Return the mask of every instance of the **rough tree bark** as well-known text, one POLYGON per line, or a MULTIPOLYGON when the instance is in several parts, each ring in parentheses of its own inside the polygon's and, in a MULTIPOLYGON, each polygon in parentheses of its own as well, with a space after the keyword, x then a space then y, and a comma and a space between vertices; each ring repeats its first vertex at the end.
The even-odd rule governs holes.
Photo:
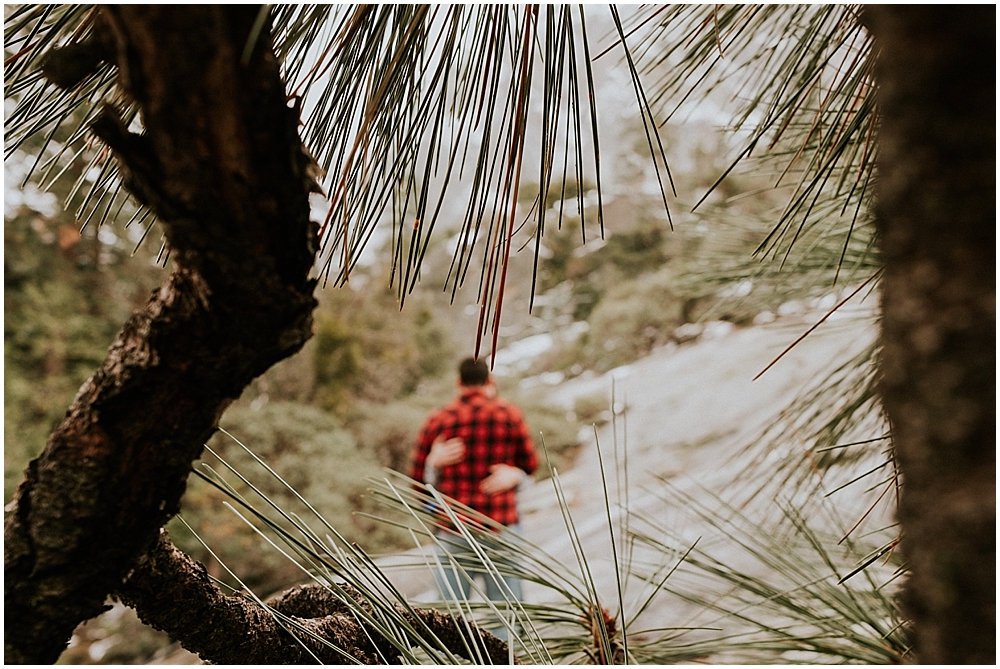
MULTIPOLYGON (((98 9, 91 40, 56 51, 44 70, 59 86, 72 87, 104 59, 115 63, 121 87, 140 108, 143 134, 130 133, 113 108, 106 108, 93 129, 116 154, 125 185, 161 219, 175 267, 168 280, 128 322, 111 347, 105 363, 85 385, 39 457, 30 464, 10 506, 5 525, 5 663, 55 662, 77 624, 102 612, 108 594, 118 594, 150 624, 171 633, 183 646, 218 664, 341 662, 348 657, 367 663, 397 662, 399 651, 373 628, 359 624, 342 599, 318 585, 297 588, 270 603, 309 633, 293 636, 253 600, 224 595, 208 578, 202 566, 173 547, 160 527, 176 512, 192 465, 224 410, 256 375, 299 349, 311 335, 314 281, 308 278, 315 256, 317 227, 309 218, 310 162, 298 135, 298 108, 287 101, 266 22, 246 60, 244 56, 260 7, 230 6, 105 6, 98 9)), ((474 626, 460 630, 449 616, 430 610, 405 611, 415 629, 431 630, 449 650, 468 658, 470 638, 495 662, 507 662, 507 644, 474 626)))
MULTIPOLYGON (((51 662, 58 658, 76 624, 101 612, 108 593, 121 591, 153 625, 176 630, 194 618, 161 609, 160 592, 173 585, 237 628, 299 655, 267 656, 268 661, 293 661, 303 653, 255 606, 206 589, 202 573, 158 534, 163 523, 176 512, 190 467, 224 409, 256 375, 300 348, 310 335, 314 284, 308 278, 315 249, 315 225, 309 220, 307 163, 297 132, 298 119, 286 99, 265 26, 246 63, 240 62, 258 10, 240 6, 106 6, 97 10, 104 42, 86 52, 114 60, 123 87, 142 110, 143 134, 130 134, 110 108, 94 128, 118 156, 127 186, 162 219, 175 268, 167 282, 124 327, 100 370, 85 384, 41 456, 30 464, 5 521, 5 662, 51 662)), ((876 38, 881 121, 877 212, 885 257, 882 391, 904 480, 899 513, 910 576, 905 597, 921 662, 995 662, 995 208, 994 7, 871 7, 865 19, 876 38)), ((310 627, 355 644, 349 652, 366 661, 389 656, 347 623, 337 602, 311 589, 275 604, 310 627)))
POLYGON ((903 606, 912 623, 917 659, 924 663, 995 663, 995 651, 995 401, 995 6, 898 6, 867 7, 864 20, 872 32, 878 52, 876 70, 881 124, 879 136, 877 214, 884 260, 882 394, 892 426, 896 455, 903 478, 898 515, 902 531, 902 550, 910 571, 903 606))
POLYGON ((308 279, 316 246, 316 225, 309 219, 307 164, 299 137, 297 113, 289 107, 265 25, 246 65, 240 60, 259 9, 245 6, 104 6, 97 10, 102 46, 98 51, 113 58, 121 86, 141 108, 142 135, 124 129, 115 110, 108 108, 94 128, 118 157, 126 186, 154 209, 163 224, 175 270, 144 307, 131 318, 110 348, 105 363, 85 385, 39 457, 29 465, 5 521, 5 662, 55 662, 77 624, 98 614, 139 556, 153 545, 164 522, 176 513, 189 471, 221 414, 251 380, 279 360, 297 351, 311 335, 314 281, 308 279))
MULTIPOLYGON (((296 628, 294 637, 258 604, 241 596, 227 596, 212 582, 203 566, 173 546, 163 530, 158 543, 140 559, 119 590, 122 601, 136 610, 144 622, 183 641, 184 647, 217 664, 297 664, 306 663, 343 664, 356 661, 366 664, 398 664, 400 652, 375 626, 362 623, 342 599, 348 597, 371 613, 372 608, 362 595, 346 584, 338 585, 340 592, 315 584, 296 587, 267 602, 271 608, 291 618, 296 628)), ((481 652, 495 664, 507 664, 508 654, 506 643, 470 623, 468 632, 448 615, 432 609, 402 609, 397 609, 413 629, 422 630, 427 638, 434 636, 451 652, 474 663, 482 662, 481 652)))

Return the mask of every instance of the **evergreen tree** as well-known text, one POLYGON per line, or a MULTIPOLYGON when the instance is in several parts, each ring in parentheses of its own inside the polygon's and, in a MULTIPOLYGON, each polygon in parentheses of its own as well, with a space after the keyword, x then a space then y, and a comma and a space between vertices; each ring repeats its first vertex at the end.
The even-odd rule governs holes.
MULTIPOLYGON (((78 623, 101 612, 107 594, 118 593, 148 619, 216 663, 376 660, 395 657, 401 642, 374 617, 357 619, 329 591, 300 588, 271 603, 285 618, 271 617, 255 602, 222 594, 197 563, 173 547, 161 528, 179 507, 190 466, 226 408, 256 376, 300 348, 311 335, 317 253, 324 277, 343 282, 388 202, 394 219, 393 277, 402 301, 413 286, 444 197, 440 189, 464 166, 475 174, 451 283, 464 282, 477 239, 484 248, 481 335, 496 334, 506 285, 521 173, 530 160, 537 161, 541 203, 558 172, 557 148, 568 142, 579 166, 591 159, 598 194, 600 143, 592 105, 591 53, 582 8, 361 6, 338 12, 328 7, 166 6, 27 6, 7 9, 5 80, 21 102, 8 116, 8 138, 14 145, 82 106, 88 109, 78 140, 90 131, 108 148, 97 157, 105 185, 119 183, 162 224, 173 269, 163 286, 130 318, 19 485, 5 525, 5 658, 12 662, 53 662, 78 623), (317 163, 327 170, 332 213, 321 226, 309 220, 309 194, 319 189, 317 163), (313 153, 302 146, 299 91, 328 76, 303 137, 313 153), (541 96, 542 126, 534 158, 525 144, 532 96, 541 96), (321 67, 304 69, 312 47, 326 40, 321 67), (281 624, 306 632, 295 642, 281 624)), ((877 145, 876 214, 885 264, 881 388, 905 482, 899 518, 911 574, 906 594, 920 661, 985 662, 995 654, 995 617, 988 593, 995 592, 995 380, 995 296, 989 252, 994 208, 993 54, 995 9, 987 7, 892 8, 817 10, 813 31, 793 39, 800 75, 758 79, 779 89, 767 118, 771 128, 798 128, 811 158, 794 206, 777 226, 774 244, 797 237, 794 212, 804 212, 803 225, 828 182, 872 161, 860 147, 877 145), (859 20, 870 26, 872 38, 854 84, 862 116, 819 103, 820 110, 848 118, 831 133, 813 133, 791 113, 810 106, 831 58, 829 34, 862 35, 859 20)), ((707 14, 701 26, 715 26, 715 39, 685 40, 669 21, 648 48, 667 55, 683 44, 705 46, 690 62, 710 63, 724 48, 720 25, 771 20, 776 32, 790 29, 779 9, 739 8, 707 14)), ((452 618, 428 609, 400 611, 410 630, 434 631, 444 648, 468 658, 469 650, 452 618)), ((626 52, 666 206, 670 189, 663 148, 630 51, 626 52)), ((482 634, 483 649, 494 661, 507 661, 505 644, 482 634)), ((550 223, 538 209, 537 235, 550 223)), ((612 10, 623 45, 630 39, 612 10)), ((760 40, 749 47, 775 52, 760 40)))

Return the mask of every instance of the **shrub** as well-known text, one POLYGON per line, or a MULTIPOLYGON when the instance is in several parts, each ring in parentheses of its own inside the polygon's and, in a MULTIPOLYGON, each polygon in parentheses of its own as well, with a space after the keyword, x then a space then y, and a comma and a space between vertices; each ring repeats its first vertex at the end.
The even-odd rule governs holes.
MULTIPOLYGON (((380 465, 373 453, 358 448, 354 438, 342 428, 335 418, 317 408, 286 402, 273 402, 255 410, 247 406, 233 407, 224 418, 221 425, 267 463, 349 541, 353 541, 369 552, 398 548, 409 545, 402 533, 387 525, 371 521, 355 512, 369 510, 372 504, 364 495, 366 477, 379 475, 380 465)), ((193 475, 182 509, 182 516, 213 549, 247 584, 261 592, 270 592, 301 581, 303 574, 222 503, 227 497, 223 492, 193 475)), ((218 434, 209 441, 210 447, 281 507, 296 510, 320 537, 330 532, 304 508, 287 489, 271 476, 242 448, 225 434, 218 434)), ((213 576, 224 577, 224 570, 185 529, 175 527, 171 530, 178 545, 208 566, 213 576)), ((241 495, 256 497, 249 488, 206 452, 203 460, 226 478, 241 495)))
POLYGON ((574 403, 574 413, 577 419, 584 425, 596 425, 599 427, 605 424, 610 420, 611 414, 610 400, 606 393, 592 393, 594 394, 584 395, 577 398, 574 403))
POLYGON ((430 302, 413 295, 401 312, 394 292, 388 289, 353 290, 346 287, 328 291, 321 296, 321 307, 316 313, 316 329, 312 351, 315 379, 314 404, 345 417, 356 399, 385 403, 413 392, 424 378, 440 373, 448 357, 448 332, 437 322, 430 302))
POLYGON ((454 395, 455 387, 442 381, 434 383, 423 383, 417 392, 402 399, 383 404, 364 401, 358 402, 344 425, 353 434, 360 448, 373 455, 381 465, 408 474, 410 460, 417 435, 429 412, 449 401, 454 395))
POLYGON ((578 364, 602 372, 638 359, 657 346, 671 340, 674 328, 683 323, 683 303, 672 290, 673 274, 669 268, 619 284, 611 289, 596 307, 590 318, 590 329, 580 342, 578 364))

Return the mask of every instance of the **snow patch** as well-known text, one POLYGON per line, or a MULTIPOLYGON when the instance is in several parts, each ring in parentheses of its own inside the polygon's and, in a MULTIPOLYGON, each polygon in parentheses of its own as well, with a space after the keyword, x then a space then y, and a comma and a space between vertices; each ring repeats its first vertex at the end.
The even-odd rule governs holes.
POLYGON ((551 334, 544 333, 525 338, 509 345, 496 353, 494 360, 494 372, 501 375, 508 375, 527 370, 530 366, 534 359, 553 348, 555 341, 551 334))

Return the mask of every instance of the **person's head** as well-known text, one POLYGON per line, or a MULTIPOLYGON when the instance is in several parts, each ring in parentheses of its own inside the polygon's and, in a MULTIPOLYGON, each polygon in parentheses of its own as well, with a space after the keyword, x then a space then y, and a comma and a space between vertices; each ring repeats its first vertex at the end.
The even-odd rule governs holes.
POLYGON ((485 360, 477 360, 470 357, 462 361, 459 366, 459 380, 461 385, 467 387, 477 387, 486 385, 489 380, 489 369, 485 360))

